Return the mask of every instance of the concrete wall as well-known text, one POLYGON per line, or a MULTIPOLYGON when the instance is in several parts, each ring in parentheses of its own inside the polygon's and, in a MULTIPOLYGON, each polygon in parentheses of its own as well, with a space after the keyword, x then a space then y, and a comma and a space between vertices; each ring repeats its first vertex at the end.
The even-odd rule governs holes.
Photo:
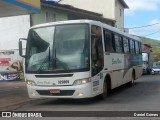
POLYGON ((29 15, 24 15, 20 16, 8 17, 0 18, 0 50, 7 50, 14 49, 18 49, 18 44, 19 38, 27 38, 29 27, 30 29, 30 19, 29 15))
POLYGON ((46 13, 48 12, 54 14, 55 17, 51 18, 53 21, 48 21, 51 22, 58 21, 69 20, 84 19, 91 19, 99 21, 101 20, 104 23, 108 24, 112 26, 114 25, 114 22, 110 20, 108 20, 97 18, 93 17, 93 18, 84 14, 73 13, 76 11, 72 12, 66 11, 59 9, 47 7, 42 7, 42 9, 41 13, 37 14, 39 13, 35 14, 32 14, 32 18, 31 16, 32 20, 31 19, 32 23, 32 27, 34 25, 45 23, 47 22, 46 17, 46 13))
POLYGON ((142 48, 143 53, 144 52, 148 52, 146 53, 150 52, 151 48, 145 45, 142 45, 143 50, 142 48))
POLYGON ((32 14, 32 25, 38 25, 36 24, 46 23, 46 12, 51 12, 55 14, 55 21, 69 20, 68 19, 68 17, 66 13, 55 9, 50 8, 42 7, 41 13, 37 14, 32 14))
POLYGON ((63 0, 59 3, 64 4, 68 4, 78 8, 88 10, 88 11, 92 11, 98 13, 103 14, 103 17, 106 18, 116 20, 116 24, 117 28, 123 28, 124 26, 124 9, 123 7, 118 0, 63 0), (122 16, 120 16, 120 8, 122 11, 122 16))
POLYGON ((115 19, 114 12, 115 14, 114 10, 115 0, 63 0, 59 3, 64 4, 68 4, 74 6, 74 7, 86 10, 91 11, 98 13, 103 14, 104 17, 106 18, 115 19))
MULTIPOLYGON (((119 28, 124 28, 124 8, 121 3, 117 0, 115 2, 115 16, 116 22, 115 27, 119 28), (121 12, 121 13, 120 14, 120 12, 121 12)), ((124 29, 122 29, 122 30, 123 30, 124 29)))

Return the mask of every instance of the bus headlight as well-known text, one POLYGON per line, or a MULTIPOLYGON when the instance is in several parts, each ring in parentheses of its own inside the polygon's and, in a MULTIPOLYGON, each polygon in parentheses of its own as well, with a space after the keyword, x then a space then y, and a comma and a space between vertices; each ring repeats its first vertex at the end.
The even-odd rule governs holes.
POLYGON ((75 80, 73 84, 74 85, 78 85, 85 84, 89 82, 91 82, 89 78, 86 78, 84 79, 75 80))
POLYGON ((34 81, 30 80, 26 80, 27 85, 36 86, 36 83, 34 81))

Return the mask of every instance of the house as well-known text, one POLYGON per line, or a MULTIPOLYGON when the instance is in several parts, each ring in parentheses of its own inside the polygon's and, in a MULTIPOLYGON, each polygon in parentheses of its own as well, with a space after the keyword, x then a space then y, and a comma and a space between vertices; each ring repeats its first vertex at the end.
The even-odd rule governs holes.
POLYGON ((142 51, 148 53, 152 52, 151 48, 153 48, 151 46, 147 44, 143 44, 142 47, 143 48, 142 51))
POLYGON ((50 1, 44 1, 42 0, 41 3, 41 13, 31 14, 31 26, 34 25, 49 22, 61 21, 66 20, 83 19, 90 19, 103 22, 112 26, 114 26, 115 22, 116 21, 111 19, 105 18, 104 18, 102 14, 85 10, 68 5, 62 4, 56 3, 58 2, 50 1))
POLYGON ((118 28, 124 28, 124 9, 129 8, 127 4, 126 4, 124 0, 60 0, 59 3, 62 4, 67 4, 75 7, 78 8, 94 12, 101 14, 102 14, 103 17, 109 19, 114 20, 115 22, 114 26, 118 28))

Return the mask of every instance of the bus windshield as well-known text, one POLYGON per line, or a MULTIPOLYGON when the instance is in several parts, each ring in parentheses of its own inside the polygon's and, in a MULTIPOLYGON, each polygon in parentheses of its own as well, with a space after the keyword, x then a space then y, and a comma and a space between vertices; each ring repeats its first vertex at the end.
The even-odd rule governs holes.
POLYGON ((65 25, 61 25, 44 27, 32 29, 30 31, 28 37, 26 52, 26 72, 31 73, 42 73, 69 72, 73 72, 88 71, 90 67, 89 60, 90 62, 89 55, 90 48, 89 35, 89 25, 87 24, 67 24, 65 25))

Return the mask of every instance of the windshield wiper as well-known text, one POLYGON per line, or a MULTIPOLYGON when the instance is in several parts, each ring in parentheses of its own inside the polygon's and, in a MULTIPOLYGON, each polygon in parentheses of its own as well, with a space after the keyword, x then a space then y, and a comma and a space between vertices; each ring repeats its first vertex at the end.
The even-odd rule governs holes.
POLYGON ((49 48, 49 54, 48 58, 49 62, 49 68, 50 66, 50 62, 51 58, 50 47, 49 48))
POLYGON ((53 66, 56 68, 57 67, 56 64, 57 61, 55 60, 57 60, 56 55, 56 47, 55 49, 53 62, 53 66))

